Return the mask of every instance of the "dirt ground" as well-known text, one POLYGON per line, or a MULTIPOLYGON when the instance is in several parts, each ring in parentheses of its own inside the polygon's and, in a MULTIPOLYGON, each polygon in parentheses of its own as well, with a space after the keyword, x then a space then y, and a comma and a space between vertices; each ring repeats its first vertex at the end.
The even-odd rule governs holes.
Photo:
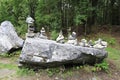
MULTIPOLYGON (((73 71, 72 74, 65 77, 63 77, 63 76, 59 74, 60 75, 54 75, 51 77, 50 77, 47 75, 43 73, 43 74, 36 73, 35 75, 31 76, 20 76, 20 77, 15 75, 16 73, 16 71, 14 70, 4 69, 0 69, 0 80, 120 80, 120 70, 116 68, 115 63, 114 65, 114 61, 110 60, 108 61, 109 63, 110 71, 107 73, 103 71, 96 72, 92 72, 90 71, 89 73, 89 70, 82 69, 77 71, 73 71)), ((6 61, 5 59, 5 63, 6 65, 6 61)), ((4 63, 3 60, 2 63, 4 63)), ((1 62, 1 58, 0 60, 1 62)))

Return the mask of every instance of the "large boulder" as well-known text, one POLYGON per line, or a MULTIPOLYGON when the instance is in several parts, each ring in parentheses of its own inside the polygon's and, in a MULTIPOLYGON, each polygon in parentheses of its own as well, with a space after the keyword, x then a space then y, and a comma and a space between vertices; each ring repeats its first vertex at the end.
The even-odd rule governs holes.
POLYGON ((23 46, 23 42, 25 42, 19 37, 18 36, 11 22, 9 21, 5 21, 1 23, 0 28, 0 54, 3 54, 8 52, 13 49, 17 49, 23 46))
POLYGON ((30 67, 34 66, 45 67, 51 67, 60 65, 73 64, 83 64, 88 63, 93 64, 97 62, 101 61, 105 58, 107 57, 107 53, 106 51, 92 48, 77 46, 75 46, 71 44, 64 44, 56 43, 55 41, 42 39, 38 38, 27 38, 23 47, 22 52, 19 59, 19 64, 20 62, 19 66, 26 66, 26 65, 30 67))

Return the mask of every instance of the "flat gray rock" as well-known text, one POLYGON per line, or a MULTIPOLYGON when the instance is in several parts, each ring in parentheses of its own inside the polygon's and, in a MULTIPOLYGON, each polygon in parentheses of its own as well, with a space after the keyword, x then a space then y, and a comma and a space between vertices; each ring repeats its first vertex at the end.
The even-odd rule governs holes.
POLYGON ((105 58, 107 57, 107 52, 105 50, 101 50, 92 48, 77 46, 75 46, 71 44, 64 44, 56 43, 55 41, 43 39, 37 38, 27 38, 23 47, 22 52, 19 59, 20 66, 28 65, 31 66, 48 67, 49 67, 67 64, 83 64, 88 63, 93 64, 97 62, 101 61, 105 58))
POLYGON ((12 49, 16 49, 22 47, 23 46, 23 42, 25 42, 19 37, 18 36, 14 28, 14 27, 10 21, 5 21, 1 23, 0 28, 0 54, 3 54, 8 52, 12 49))

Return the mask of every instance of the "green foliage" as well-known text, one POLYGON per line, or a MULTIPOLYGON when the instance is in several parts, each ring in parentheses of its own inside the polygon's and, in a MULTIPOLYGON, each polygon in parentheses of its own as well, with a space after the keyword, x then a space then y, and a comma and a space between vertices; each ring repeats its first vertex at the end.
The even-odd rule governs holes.
POLYGON ((56 40, 57 36, 58 38, 58 34, 55 30, 51 32, 51 38, 52 40, 56 40))
POLYGON ((8 53, 3 53, 5 54, 0 54, 0 57, 8 58, 11 57, 12 53, 10 56, 8 53))
POLYGON ((35 72, 31 69, 25 68, 21 68, 23 69, 18 69, 17 71, 17 75, 20 76, 29 76, 27 75, 31 76, 35 74, 35 72))
POLYGON ((47 27, 50 31, 53 30, 59 30, 61 25, 61 17, 60 19, 61 15, 60 11, 58 6, 57 8, 58 2, 61 2, 58 0, 50 0, 46 2, 47 1, 42 1, 42 0, 37 3, 41 5, 37 7, 36 16, 37 17, 35 17, 37 21, 36 22, 38 26, 38 27, 42 27, 40 26, 44 27, 48 26, 47 27), (55 6, 57 7, 54 7, 55 6))
POLYGON ((72 76, 73 75, 73 71, 71 70, 69 70, 65 72, 64 75, 64 76, 68 77, 66 76, 72 76))
POLYGON ((103 62, 95 64, 95 65, 92 69, 92 71, 96 72, 97 71, 101 71, 102 70, 106 72, 109 70, 109 64, 104 60, 103 62))
POLYGON ((22 1, 16 0, 18 1, 12 0, 4 0, 0 2, 1 6, 0 4, 0 22, 5 20, 9 20, 10 21, 15 25, 19 25, 18 21, 19 22, 21 20, 23 20, 26 15, 27 8, 26 10, 25 6, 26 8, 25 4, 26 5, 25 3, 27 2, 24 0, 20 0, 22 1))
POLYGON ((16 65, 12 64, 6 64, 0 63, 0 69, 10 69, 17 70, 18 69, 16 65))
POLYGON ((88 18, 84 15, 77 15, 74 20, 74 21, 78 27, 79 24, 83 24, 82 20, 86 21, 87 19, 88 18))
MULTIPOLYGON (((20 22, 25 22, 26 16, 28 15, 32 16, 35 20, 35 25, 37 28, 38 29, 42 27, 46 27, 47 25, 47 30, 51 31, 56 30, 61 30, 59 29, 66 30, 70 28, 70 27, 74 27, 75 30, 79 25, 84 23, 85 24, 89 26, 85 27, 88 28, 84 31, 92 29, 91 28, 91 26, 88 25, 100 24, 116 24, 118 25, 120 21, 119 21, 120 19, 118 19, 120 15, 118 14, 120 13, 119 8, 120 1, 116 0, 110 0, 112 1, 106 0, 76 0, 78 1, 72 0, 0 0, 0 22, 7 20, 11 21, 16 27, 20 36, 25 36, 22 34, 26 33, 24 31, 27 29, 22 27, 26 26, 22 23, 20 22), (23 32, 22 30, 23 28, 23 32)), ((114 44, 114 40, 113 39, 108 43, 113 44, 114 44)))
POLYGON ((110 38, 108 42, 110 45, 115 45, 116 43, 116 39, 114 38, 110 38))
POLYGON ((120 50, 113 48, 109 47, 105 49, 108 51, 108 58, 115 60, 119 60, 120 56, 120 50))
POLYGON ((116 43, 116 39, 112 37, 103 37, 103 40, 107 41, 109 45, 115 45, 116 43))
POLYGON ((15 27, 18 34, 18 35, 24 39, 27 31, 27 25, 25 24, 21 25, 23 26, 19 26, 15 27))
POLYGON ((54 75, 55 75, 55 74, 60 72, 60 68, 50 68, 46 69, 46 70, 48 74, 49 77, 50 75, 50 77, 54 75))

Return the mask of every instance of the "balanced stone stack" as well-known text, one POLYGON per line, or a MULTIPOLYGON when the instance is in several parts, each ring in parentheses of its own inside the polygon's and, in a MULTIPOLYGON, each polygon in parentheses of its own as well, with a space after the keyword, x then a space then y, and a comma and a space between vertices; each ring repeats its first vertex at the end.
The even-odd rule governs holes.
POLYGON ((92 47, 99 49, 105 49, 107 46, 107 42, 103 41, 101 41, 103 40, 99 38, 96 42, 95 40, 95 45, 92 47))
POLYGON ((77 38, 75 37, 77 37, 75 32, 72 32, 72 33, 69 37, 67 42, 65 43, 75 45, 77 46, 78 44, 77 38))
POLYGON ((45 28, 43 26, 42 29, 41 28, 40 33, 38 37, 42 39, 48 39, 46 33, 45 28))
POLYGON ((64 37, 62 31, 63 30, 61 30, 58 37, 57 36, 56 42, 64 44, 63 43, 65 42, 64 37))
POLYGON ((34 37, 35 35, 34 31, 35 31, 34 23, 34 19, 28 15, 27 19, 26 17, 26 22, 28 25, 28 32, 26 33, 26 37, 34 37))

